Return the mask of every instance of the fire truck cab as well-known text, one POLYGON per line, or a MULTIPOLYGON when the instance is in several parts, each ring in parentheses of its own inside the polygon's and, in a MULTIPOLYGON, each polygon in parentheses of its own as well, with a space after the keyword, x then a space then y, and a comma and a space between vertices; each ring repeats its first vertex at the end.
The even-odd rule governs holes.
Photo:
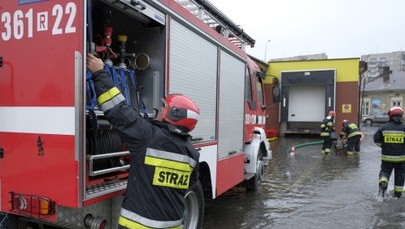
POLYGON ((254 40, 209 2, 200 0, 52 0, 2 0, 0 4, 0 119, 0 228, 26 228, 27 223, 36 222, 66 228, 116 228, 121 201, 127 184, 130 154, 123 146, 122 141, 98 108, 91 79, 86 69, 85 58, 87 53, 94 53, 104 60, 105 66, 115 84, 122 92, 128 103, 144 115, 153 118, 162 103, 161 98, 170 93, 182 93, 191 97, 198 105, 201 111, 199 123, 191 133, 194 146, 200 151, 200 184, 190 189, 185 198, 188 205, 183 228, 201 228, 204 212, 204 198, 215 198, 238 184, 245 184, 249 190, 256 190, 263 176, 266 164, 271 157, 271 150, 264 131, 266 112, 263 85, 264 75, 256 64, 243 50, 246 45, 254 46, 254 40))

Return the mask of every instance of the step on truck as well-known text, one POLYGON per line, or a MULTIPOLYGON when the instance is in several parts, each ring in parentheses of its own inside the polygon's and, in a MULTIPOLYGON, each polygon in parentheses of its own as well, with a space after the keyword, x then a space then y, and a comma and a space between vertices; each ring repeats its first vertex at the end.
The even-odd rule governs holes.
POLYGON ((199 106, 201 113, 198 125, 191 133, 194 146, 200 151, 199 184, 190 188, 185 197, 187 208, 185 213, 184 228, 201 228, 204 212, 204 199, 214 199, 233 187, 243 184, 250 190, 255 190, 259 187, 267 161, 271 158, 271 151, 264 130, 266 118, 265 96, 263 88, 264 75, 254 61, 243 51, 246 46, 254 46, 254 40, 237 25, 208 1, 194 0, 1 0, 0 5, 0 126, 0 228, 54 227, 63 228, 116 228, 120 206, 127 183, 130 155, 123 145, 120 138, 98 108, 91 79, 86 69, 85 58, 87 53, 97 54, 102 59, 114 83, 122 92, 128 103, 144 115, 153 118, 162 104, 161 98, 170 93, 182 93, 191 97, 199 106))

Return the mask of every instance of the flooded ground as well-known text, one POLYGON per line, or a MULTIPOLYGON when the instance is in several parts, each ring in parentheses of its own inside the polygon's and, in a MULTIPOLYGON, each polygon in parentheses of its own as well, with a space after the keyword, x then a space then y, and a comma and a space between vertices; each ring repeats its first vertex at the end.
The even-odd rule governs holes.
MULTIPOLYGON (((383 201, 377 198, 378 186, 378 175, 380 167, 380 148, 375 145, 372 138, 378 127, 367 127, 362 127, 365 137, 361 145, 361 151, 358 156, 348 157, 344 155, 331 155, 325 156, 320 153, 321 145, 310 145, 297 149, 294 157, 288 153, 291 146, 306 143, 316 142, 321 140, 315 137, 295 137, 281 138, 276 142, 272 142, 273 160, 268 164, 266 176, 261 188, 258 192, 251 193, 247 192, 242 187, 233 189, 207 204, 204 227, 206 229, 229 229, 278 228, 283 229, 300 228, 326 228, 330 229, 339 228, 381 228, 388 229, 405 228, 405 198, 397 199, 389 197, 383 201)), ((393 189, 393 179, 390 179, 389 190, 393 189)))

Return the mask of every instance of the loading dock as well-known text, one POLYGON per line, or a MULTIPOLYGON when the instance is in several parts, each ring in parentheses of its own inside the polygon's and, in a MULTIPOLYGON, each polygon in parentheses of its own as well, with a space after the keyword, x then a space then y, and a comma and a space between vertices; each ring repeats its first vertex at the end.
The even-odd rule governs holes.
POLYGON ((340 128, 340 124, 345 118, 355 123, 359 123, 359 76, 360 62, 359 58, 348 58, 346 59, 297 60, 291 61, 285 61, 269 62, 269 66, 266 75, 271 76, 266 78, 265 82, 267 94, 267 101, 271 101, 273 84, 272 77, 276 77, 279 79, 281 91, 281 100, 279 104, 267 104, 267 106, 271 106, 275 109, 268 109, 267 129, 276 129, 281 135, 290 134, 319 134, 320 130, 319 126, 322 119, 332 110, 336 111, 336 124, 338 130, 340 128))
POLYGON ((317 133, 319 128, 319 123, 324 117, 325 112, 332 110, 335 110, 335 70, 307 70, 303 71, 285 71, 281 73, 281 97, 282 103, 280 107, 281 113, 280 117, 284 133, 299 133, 303 132, 308 133, 317 133))

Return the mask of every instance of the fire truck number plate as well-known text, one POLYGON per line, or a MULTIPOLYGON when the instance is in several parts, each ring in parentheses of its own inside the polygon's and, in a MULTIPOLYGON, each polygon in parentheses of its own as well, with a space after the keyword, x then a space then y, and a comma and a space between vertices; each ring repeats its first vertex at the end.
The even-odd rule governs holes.
POLYGON ((4 41, 8 41, 14 39, 18 40, 26 38, 33 38, 36 33, 45 32, 50 32, 52 36, 53 36, 71 33, 76 33, 76 27, 73 25, 76 17, 77 9, 76 3, 69 2, 66 5, 56 4, 50 7, 48 11, 36 11, 32 8, 25 10, 17 10, 13 12, 5 11, 1 12, 0 25, 1 39, 4 41))

